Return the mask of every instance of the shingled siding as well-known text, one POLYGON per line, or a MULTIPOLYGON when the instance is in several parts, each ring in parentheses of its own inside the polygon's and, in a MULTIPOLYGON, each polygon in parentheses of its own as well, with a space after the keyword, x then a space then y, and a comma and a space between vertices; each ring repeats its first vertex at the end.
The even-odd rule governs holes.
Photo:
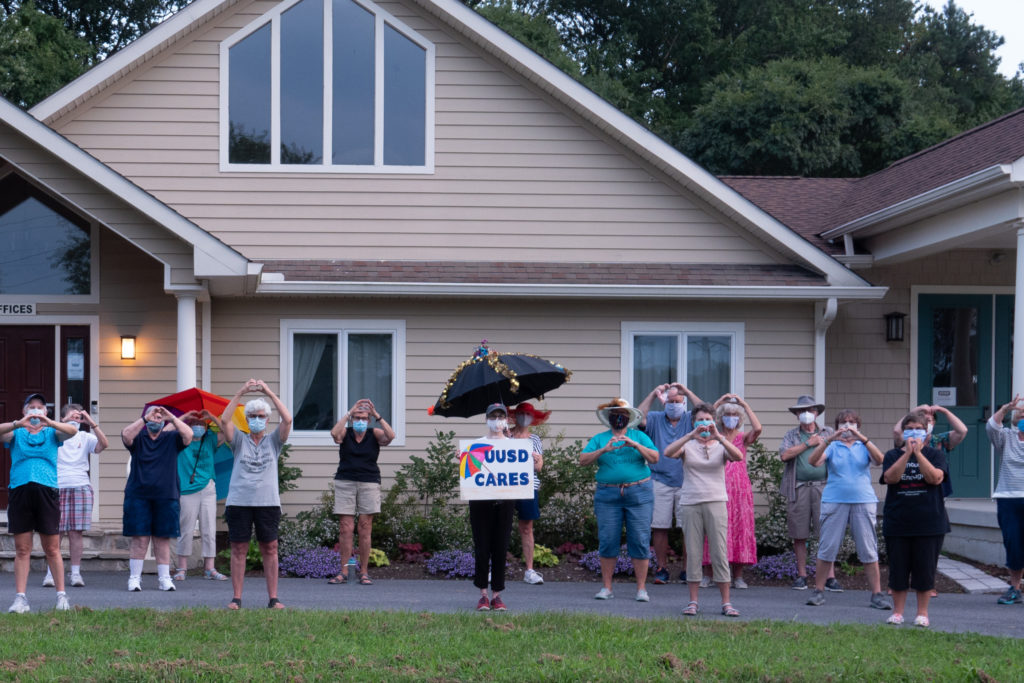
POLYGON ((433 175, 220 173, 218 162, 219 43, 275 5, 270 2, 242 2, 174 45, 54 123, 59 132, 249 258, 451 259, 490 260, 501 249, 522 260, 730 263, 777 263, 786 261, 765 244, 735 229, 692 197, 665 182, 657 171, 637 161, 575 115, 515 77, 502 65, 459 42, 455 36, 398 2, 380 5, 436 44, 436 151, 433 175))
POLYGON ((911 331, 916 322, 911 319, 911 286, 945 286, 976 287, 1012 287, 1014 282, 1014 262, 1011 257, 995 264, 989 262, 993 250, 965 249, 939 254, 897 265, 858 271, 873 284, 890 287, 886 297, 876 302, 841 304, 837 318, 828 331, 826 403, 831 417, 838 409, 849 407, 859 411, 864 422, 865 434, 881 443, 891 443, 891 426, 916 404, 916 397, 910 397, 911 344, 917 344, 916 337, 911 331), (907 313, 905 341, 901 342, 885 342, 884 316, 893 310, 907 313))
MULTIPOLYGON (((570 383, 549 395, 544 405, 555 411, 549 424, 552 434, 563 432, 568 439, 587 439, 601 429, 593 413, 597 404, 619 394, 621 321, 743 322, 745 326, 745 397, 754 406, 765 425, 765 444, 775 450, 784 431, 792 426, 793 418, 785 409, 798 394, 810 392, 813 382, 813 325, 811 304, 653 302, 566 304, 551 302, 492 303, 450 301, 435 303, 370 300, 329 301, 294 300, 215 300, 213 304, 213 391, 230 396, 242 382, 255 375, 279 389, 280 318, 363 318, 398 319, 406 321, 406 445, 383 449, 381 457, 386 487, 399 466, 424 449, 436 430, 454 430, 461 439, 480 435, 483 419, 444 419, 426 414, 455 366, 469 356, 482 338, 499 351, 527 351, 558 361, 574 372, 570 383)), ((295 446, 291 462, 304 470, 299 490, 283 495, 285 511, 292 514, 315 503, 332 478, 337 464, 337 449, 325 433, 322 446, 295 446)))

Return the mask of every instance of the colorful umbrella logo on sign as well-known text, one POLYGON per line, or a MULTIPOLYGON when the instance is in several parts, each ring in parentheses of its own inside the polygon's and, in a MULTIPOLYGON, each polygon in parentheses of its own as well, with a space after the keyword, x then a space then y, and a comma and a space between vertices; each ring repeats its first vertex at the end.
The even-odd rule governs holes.
POLYGON ((486 454, 494 447, 490 444, 482 443, 474 443, 467 449, 463 451, 460 457, 460 475, 462 479, 468 478, 486 468, 483 464, 486 454))

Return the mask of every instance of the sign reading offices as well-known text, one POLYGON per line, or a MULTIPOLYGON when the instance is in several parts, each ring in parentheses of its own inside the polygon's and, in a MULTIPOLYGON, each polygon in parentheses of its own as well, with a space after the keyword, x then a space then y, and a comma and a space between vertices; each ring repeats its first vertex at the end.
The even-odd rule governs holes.
POLYGON ((505 500, 534 498, 534 472, 532 454, 533 446, 529 439, 483 439, 459 440, 459 466, 460 496, 462 500, 505 500))
POLYGON ((13 303, 0 303, 0 316, 35 316, 37 307, 35 303, 17 302, 13 303))

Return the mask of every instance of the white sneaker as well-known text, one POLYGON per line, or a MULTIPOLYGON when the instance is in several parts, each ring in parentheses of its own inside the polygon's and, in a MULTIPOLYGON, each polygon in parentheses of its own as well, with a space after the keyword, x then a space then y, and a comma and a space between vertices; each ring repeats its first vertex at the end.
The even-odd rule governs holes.
POLYGON ((138 592, 142 590, 141 585, 141 577, 137 576, 130 576, 128 580, 128 592, 138 592))
POLYGON ((14 601, 7 612, 12 613, 26 613, 30 611, 30 607, 26 597, 22 594, 16 594, 14 601))
POLYGON ((600 600, 607 600, 613 598, 613 594, 611 590, 607 588, 602 587, 595 596, 595 599, 600 600))
POLYGON ((70 605, 67 597, 64 593, 60 593, 57 595, 55 609, 57 611, 70 611, 70 605))
POLYGON ((748 589, 748 584, 744 581, 742 577, 735 577, 732 582, 732 588, 737 589, 748 589))
POLYGON ((639 602, 649 602, 650 600, 648 592, 644 589, 638 589, 636 595, 635 600, 639 602))
POLYGON ((168 576, 166 577, 159 577, 158 582, 158 586, 159 590, 164 591, 175 591, 176 589, 172 578, 168 576))
POLYGON ((709 588, 714 585, 711 577, 704 575, 706 576, 702 576, 700 583, 700 588, 709 588))
POLYGON ((531 584, 543 584, 543 578, 541 574, 536 571, 532 569, 528 569, 524 574, 524 582, 531 584))
POLYGON ((48 571, 42 582, 42 587, 54 587, 55 583, 52 574, 48 571))
POLYGON ((70 579, 70 585, 73 587, 84 587, 85 583, 81 575, 82 574, 71 574, 70 579))

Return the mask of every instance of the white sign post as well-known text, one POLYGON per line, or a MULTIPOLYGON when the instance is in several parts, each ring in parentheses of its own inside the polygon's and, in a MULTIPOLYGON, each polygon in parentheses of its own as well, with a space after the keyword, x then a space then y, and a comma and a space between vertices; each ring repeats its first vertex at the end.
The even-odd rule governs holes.
POLYGON ((459 459, 460 499, 465 500, 504 500, 533 498, 534 490, 533 446, 529 439, 481 439, 459 441, 459 459))

